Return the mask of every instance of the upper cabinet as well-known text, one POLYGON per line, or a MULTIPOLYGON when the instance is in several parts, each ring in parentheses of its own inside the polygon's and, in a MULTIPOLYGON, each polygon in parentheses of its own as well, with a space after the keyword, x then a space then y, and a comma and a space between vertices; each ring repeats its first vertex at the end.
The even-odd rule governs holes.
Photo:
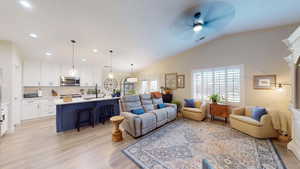
POLYGON ((41 84, 40 77, 41 79, 41 67, 40 62, 34 61, 25 61, 23 67, 23 82, 24 86, 40 86, 41 84))
POLYGON ((79 74, 81 83, 81 86, 95 86, 97 83, 99 86, 101 85, 102 73, 101 69, 100 69, 96 66, 82 65, 84 66, 80 66, 78 70, 79 70, 79 74))
MULTIPOLYGON (((38 87, 39 86, 59 86, 60 84, 60 76, 70 76, 69 73, 72 67, 71 65, 61 64, 46 63, 42 63, 35 61, 25 61, 23 67, 24 71, 23 76, 23 85, 26 86, 38 87)), ((94 66, 88 65, 81 65, 75 67, 78 72, 78 76, 80 77, 81 82, 81 86, 87 87, 88 86, 95 86, 97 83, 100 87, 101 86, 102 78, 102 71, 101 67, 94 66)))
POLYGON ((42 64, 41 75, 41 85, 44 86, 59 86, 60 84, 59 80, 60 72, 60 66, 58 64, 54 64, 44 63, 42 64))
POLYGON ((23 85, 26 86, 34 86, 32 87, 39 86, 59 86, 59 78, 60 70, 59 65, 46 63, 42 63, 35 61, 25 61, 23 67, 23 85))
POLYGON ((91 66, 86 65, 82 65, 81 67, 80 65, 78 72, 79 70, 80 82, 81 86, 94 86, 93 77, 93 70, 91 66))

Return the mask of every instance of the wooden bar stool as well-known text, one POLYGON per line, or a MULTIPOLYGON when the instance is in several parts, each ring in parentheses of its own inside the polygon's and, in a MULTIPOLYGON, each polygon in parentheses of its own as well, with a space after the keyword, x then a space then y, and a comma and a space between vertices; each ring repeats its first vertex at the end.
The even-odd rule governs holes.
POLYGON ((103 123, 104 125, 105 121, 107 121, 109 118, 110 120, 110 117, 114 116, 114 105, 112 104, 108 104, 110 105, 105 105, 100 108, 100 110, 99 121, 103 123))
POLYGON ((83 109, 80 109, 76 111, 77 118, 76 123, 76 127, 78 132, 80 131, 80 127, 87 125, 87 124, 93 127, 94 128, 95 123, 93 109, 91 108, 87 108, 83 109), (88 119, 83 121, 81 119, 82 115, 87 113, 88 115, 88 119))

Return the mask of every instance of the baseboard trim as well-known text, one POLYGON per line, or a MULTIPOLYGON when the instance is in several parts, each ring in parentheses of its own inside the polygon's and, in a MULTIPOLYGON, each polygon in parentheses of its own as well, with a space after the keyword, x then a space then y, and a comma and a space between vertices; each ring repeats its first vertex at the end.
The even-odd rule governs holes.
POLYGON ((291 150, 295 155, 298 160, 300 160, 300 147, 299 143, 298 145, 296 141, 292 140, 287 146, 289 150, 291 150))

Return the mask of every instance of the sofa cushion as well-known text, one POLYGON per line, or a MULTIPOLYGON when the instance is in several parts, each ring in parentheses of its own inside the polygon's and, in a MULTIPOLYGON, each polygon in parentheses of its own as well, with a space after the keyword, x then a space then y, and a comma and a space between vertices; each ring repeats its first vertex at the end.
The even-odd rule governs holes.
POLYGON ((195 103, 194 99, 184 99, 185 104, 183 105, 186 107, 196 108, 195 107, 195 103))
POLYGON ((138 115, 144 114, 145 112, 143 108, 138 108, 140 109, 135 109, 131 110, 132 113, 138 115))
POLYGON ((247 123, 247 124, 259 127, 263 125, 258 121, 253 119, 253 118, 246 116, 235 115, 231 114, 230 117, 233 119, 243 122, 243 123, 247 123))
POLYGON ((167 117, 167 110, 166 112, 165 108, 163 109, 159 109, 153 110, 154 115, 155 114, 157 122, 157 125, 158 127, 163 125, 164 124, 168 122, 168 117, 167 119, 168 115, 167 117))
POLYGON ((131 96, 126 96, 122 97, 121 101, 122 103, 122 108, 125 110, 123 111, 131 112, 131 110, 143 108, 141 105, 140 97, 137 95, 129 95, 131 96))
POLYGON ((153 98, 152 100, 154 105, 163 104, 163 102, 162 98, 153 98))
POLYGON ((161 109, 167 107, 165 104, 158 104, 158 108, 161 109))
POLYGON ((176 107, 168 106, 164 108, 161 109, 164 110, 168 113, 167 114, 168 121, 172 121, 172 120, 176 119, 177 115, 177 108, 176 107))
POLYGON ((143 107, 146 113, 147 112, 152 112, 154 110, 154 106, 151 104, 146 104, 148 105, 143 105, 143 107))
POLYGON ((183 110, 186 111, 197 113, 202 113, 201 109, 197 108, 185 107, 183 107, 183 110))
POLYGON ((142 106, 143 105, 153 104, 152 101, 151 95, 149 94, 141 94, 140 97, 142 106))
POLYGON ((267 114, 267 112, 265 108, 261 107, 254 107, 252 111, 252 118, 258 121, 260 121, 261 117, 266 114, 267 114))

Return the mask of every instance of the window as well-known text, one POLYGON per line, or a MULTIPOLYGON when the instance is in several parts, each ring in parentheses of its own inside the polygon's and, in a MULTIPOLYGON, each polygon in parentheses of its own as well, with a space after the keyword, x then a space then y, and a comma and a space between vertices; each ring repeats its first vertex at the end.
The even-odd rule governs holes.
POLYGON ((141 84, 140 93, 144 94, 145 93, 151 92, 158 91, 158 82, 157 80, 153 80, 149 82, 150 81, 145 80, 141 82, 141 84))
POLYGON ((209 69, 199 70, 193 71, 193 97, 197 99, 206 100, 207 100, 210 95, 214 94, 218 94, 222 97, 223 101, 231 103, 240 103, 241 101, 241 72, 242 66, 230 66, 228 67, 215 68, 209 69))
POLYGON ((147 93, 148 85, 148 81, 142 81, 141 86, 141 91, 140 91, 142 94, 147 93))
POLYGON ((154 80, 150 82, 150 92, 158 91, 158 84, 157 80, 154 80))

